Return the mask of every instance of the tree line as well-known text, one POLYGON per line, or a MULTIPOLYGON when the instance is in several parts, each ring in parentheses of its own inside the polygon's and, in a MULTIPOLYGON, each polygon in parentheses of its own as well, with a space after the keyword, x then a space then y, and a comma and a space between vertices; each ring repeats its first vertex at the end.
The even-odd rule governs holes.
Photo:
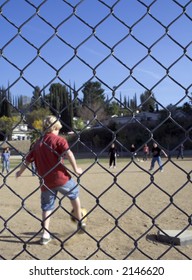
MULTIPOLYGON (((95 110, 97 113, 97 118, 101 121, 109 115, 119 115, 121 112, 123 107, 129 109, 126 114, 130 113, 137 108, 137 99, 135 94, 134 99, 129 99, 129 97, 124 96, 123 102, 120 94, 120 100, 114 99, 111 101, 106 96, 105 91, 102 87, 101 83, 89 81, 90 82, 85 83, 82 89, 82 97, 80 98, 78 93, 75 89, 75 87, 68 87, 59 83, 52 83, 47 94, 44 89, 43 92, 38 85, 35 87, 30 101, 26 100, 26 96, 21 95, 19 96, 12 96, 10 90, 6 90, 2 87, 0 90, 0 117, 6 117, 10 118, 14 116, 18 116, 21 114, 25 114, 27 120, 30 126, 36 120, 42 118, 42 114, 46 114, 48 112, 59 116, 64 125, 63 129, 65 132, 74 128, 73 118, 75 117, 84 121, 95 119, 95 110)), ((147 100, 148 98, 151 99, 144 103, 142 110, 154 110, 154 106, 153 93, 147 92, 140 96, 141 101, 147 100)))
MULTIPOLYGON (((47 94, 38 85, 34 88, 31 99, 26 101, 26 96, 12 96, 10 90, 6 90, 2 87, 0 90, 0 135, 1 139, 6 137, 10 138, 12 130, 16 124, 24 121, 28 124, 29 128, 33 129, 37 132, 39 131, 42 125, 42 119, 48 114, 53 114, 60 118, 63 126, 62 132, 66 133, 72 130, 81 130, 87 126, 93 126, 108 119, 111 116, 130 116, 137 112, 161 112, 162 116, 168 112, 163 109, 159 109, 159 104, 157 103, 153 92, 147 91, 143 92, 139 97, 139 102, 136 94, 131 98, 120 94, 118 99, 115 93, 116 90, 114 86, 111 98, 107 96, 100 82, 96 81, 89 81, 83 85, 81 92, 81 98, 78 91, 76 91, 75 86, 71 87, 60 83, 52 83, 47 94)), ((192 111, 190 102, 187 102, 179 108, 188 115, 192 115, 192 111)), ((179 109, 170 104, 166 107, 169 111, 179 109)), ((110 125, 112 129, 120 129, 111 123, 110 125)), ((122 130, 121 137, 126 140, 126 136, 122 130)), ((171 125, 168 125, 169 120, 166 120, 166 127, 171 125)), ((165 126, 163 131, 166 131, 165 126)))

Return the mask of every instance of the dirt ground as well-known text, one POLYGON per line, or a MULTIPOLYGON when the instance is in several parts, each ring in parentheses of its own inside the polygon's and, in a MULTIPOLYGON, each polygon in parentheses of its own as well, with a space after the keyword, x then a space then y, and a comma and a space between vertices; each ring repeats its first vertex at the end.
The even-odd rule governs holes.
POLYGON ((180 246, 163 243, 157 240, 157 233, 159 229, 166 230, 192 230, 187 218, 192 214, 192 186, 190 177, 191 173, 191 159, 167 161, 163 159, 165 164, 163 173, 158 171, 151 174, 148 172, 150 161, 133 163, 128 159, 118 159, 117 169, 108 169, 108 161, 95 162, 91 159, 86 162, 78 161, 85 172, 80 179, 81 190, 80 195, 82 206, 88 210, 86 233, 80 234, 76 232, 76 225, 70 219, 66 211, 71 211, 71 204, 67 199, 57 200, 56 209, 52 216, 50 230, 55 239, 45 246, 39 245, 41 226, 40 191, 38 178, 32 176, 30 171, 26 170, 21 178, 15 180, 15 170, 10 172, 9 176, 0 178, 0 259, 16 259, 21 260, 38 259, 45 260, 52 259, 56 260, 85 259, 99 260, 114 259, 120 260, 124 259, 137 260, 157 259, 170 260, 177 260, 192 259, 192 245, 180 246))

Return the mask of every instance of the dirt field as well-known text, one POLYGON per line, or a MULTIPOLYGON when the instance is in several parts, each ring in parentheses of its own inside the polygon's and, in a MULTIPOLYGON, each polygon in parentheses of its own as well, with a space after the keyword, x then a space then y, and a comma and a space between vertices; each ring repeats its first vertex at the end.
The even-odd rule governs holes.
POLYGON ((38 245, 41 229, 40 192, 38 188, 38 178, 31 176, 31 172, 27 170, 20 179, 15 180, 15 171, 11 172, 4 180, 0 177, 0 195, 1 199, 0 208, 0 258, 7 259, 18 259, 22 260, 35 259, 45 260, 50 259, 58 260, 69 259, 92 259, 96 260, 115 259, 129 259, 133 260, 156 259, 173 260, 192 259, 192 245, 182 246, 175 246, 159 242, 156 238, 158 229, 166 230, 171 229, 184 230, 192 230, 187 218, 192 214, 192 185, 190 180, 191 166, 191 159, 181 160, 174 159, 173 162, 167 162, 162 173, 158 171, 151 176, 148 172, 150 161, 132 163, 128 160, 118 159, 117 169, 108 169, 108 160, 103 161, 101 166, 90 159, 90 162, 78 161, 85 172, 80 179, 81 190, 80 195, 82 204, 89 212, 87 223, 86 233, 82 234, 76 233, 76 226, 70 219, 66 211, 72 211, 68 199, 61 200, 57 204, 58 208, 52 216, 50 230, 54 237, 53 241, 45 246, 38 245))

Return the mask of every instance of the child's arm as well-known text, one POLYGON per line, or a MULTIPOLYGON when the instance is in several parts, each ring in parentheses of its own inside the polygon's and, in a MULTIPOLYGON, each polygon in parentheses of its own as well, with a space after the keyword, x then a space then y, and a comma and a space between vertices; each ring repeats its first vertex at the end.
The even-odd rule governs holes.
POLYGON ((24 161, 26 162, 22 164, 19 171, 16 172, 16 178, 20 177, 21 175, 30 163, 26 161, 24 161))
POLYGON ((165 157, 169 157, 168 156, 164 150, 161 150, 162 152, 165 156, 165 157))
POLYGON ((73 169, 76 174, 81 175, 83 171, 82 170, 82 169, 77 166, 76 160, 72 151, 69 149, 68 151, 67 149, 66 155, 73 169))

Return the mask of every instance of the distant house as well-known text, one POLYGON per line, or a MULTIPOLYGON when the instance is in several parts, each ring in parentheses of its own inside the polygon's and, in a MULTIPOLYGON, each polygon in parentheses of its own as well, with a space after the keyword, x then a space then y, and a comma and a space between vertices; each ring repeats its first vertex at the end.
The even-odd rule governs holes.
POLYGON ((20 124, 14 128, 12 132, 12 140, 29 140, 30 138, 30 137, 27 124, 20 124))

